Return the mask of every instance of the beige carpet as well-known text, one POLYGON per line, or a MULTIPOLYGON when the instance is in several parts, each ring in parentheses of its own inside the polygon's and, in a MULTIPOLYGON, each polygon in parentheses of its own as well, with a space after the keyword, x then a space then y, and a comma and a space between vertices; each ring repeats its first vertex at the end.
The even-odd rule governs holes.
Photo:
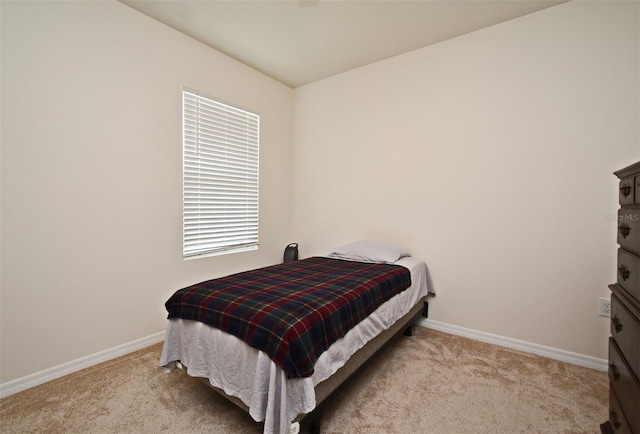
MULTIPOLYGON (((443 333, 416 327, 412 337, 403 337, 378 357, 325 410, 322 428, 324 433, 565 433, 599 432, 599 425, 607 418, 608 386, 607 374, 443 333)), ((155 346, 71 375, 0 400, 0 433, 260 433, 262 428, 243 412, 200 382, 188 377, 182 370, 166 375, 158 366, 161 345, 155 346)))

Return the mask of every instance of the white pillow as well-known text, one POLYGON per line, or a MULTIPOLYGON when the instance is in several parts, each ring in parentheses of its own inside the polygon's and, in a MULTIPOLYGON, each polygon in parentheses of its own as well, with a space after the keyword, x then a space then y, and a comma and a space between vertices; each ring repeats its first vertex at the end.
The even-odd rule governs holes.
POLYGON ((401 258, 411 256, 407 251, 398 247, 380 242, 364 241, 358 241, 340 247, 331 252, 328 256, 334 258, 352 260, 364 262, 385 263, 394 263, 401 258))

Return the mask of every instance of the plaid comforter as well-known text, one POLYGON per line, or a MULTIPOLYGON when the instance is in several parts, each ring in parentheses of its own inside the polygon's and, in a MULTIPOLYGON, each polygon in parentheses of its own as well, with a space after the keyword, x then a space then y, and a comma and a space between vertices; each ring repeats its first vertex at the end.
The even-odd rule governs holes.
POLYGON ((316 361, 323 351, 386 301, 411 285, 410 271, 403 266, 357 262, 321 257, 313 257, 307 259, 263 268, 203 282, 177 291, 165 304, 169 319, 176 318, 199 321, 238 337, 254 348, 263 351, 286 372, 288 378, 305 377, 312 375, 316 361))

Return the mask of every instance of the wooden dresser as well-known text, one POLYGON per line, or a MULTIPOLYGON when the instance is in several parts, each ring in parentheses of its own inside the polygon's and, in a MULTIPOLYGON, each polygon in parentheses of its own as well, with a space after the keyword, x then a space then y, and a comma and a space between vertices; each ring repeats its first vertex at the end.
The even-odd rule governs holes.
POLYGON ((601 426, 602 431, 616 433, 640 433, 640 258, 640 161, 614 173, 620 179, 619 188, 619 208, 617 218, 617 241, 619 246, 617 260, 617 282, 609 286, 611 290, 611 336, 609 340, 609 371, 610 387, 609 420, 601 426))

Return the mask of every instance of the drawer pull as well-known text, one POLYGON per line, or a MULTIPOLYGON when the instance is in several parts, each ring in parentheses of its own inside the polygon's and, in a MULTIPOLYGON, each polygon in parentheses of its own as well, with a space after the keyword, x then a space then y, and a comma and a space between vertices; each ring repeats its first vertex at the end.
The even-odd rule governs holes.
POLYGON ((618 269, 619 272, 623 281, 626 281, 630 276, 630 270, 623 264, 622 263, 618 269))
POLYGON ((622 330, 623 326, 622 322, 620 320, 617 316, 614 316, 611 320, 616 332, 618 333, 622 330))
POLYGON ((610 363, 609 367, 612 374, 614 380, 617 381, 620 379, 620 374, 617 367, 614 363, 610 363))
POLYGON ((631 186, 632 185, 624 183, 620 188, 620 191, 622 195, 626 198, 630 195, 631 191, 631 186))
POLYGON ((623 238, 626 238, 630 233, 631 228, 630 227, 628 224, 624 223, 618 227, 619 231, 623 238))
POLYGON ((621 424, 618 420, 616 411, 612 410, 610 412, 610 420, 615 429, 619 429, 621 425, 621 424))

